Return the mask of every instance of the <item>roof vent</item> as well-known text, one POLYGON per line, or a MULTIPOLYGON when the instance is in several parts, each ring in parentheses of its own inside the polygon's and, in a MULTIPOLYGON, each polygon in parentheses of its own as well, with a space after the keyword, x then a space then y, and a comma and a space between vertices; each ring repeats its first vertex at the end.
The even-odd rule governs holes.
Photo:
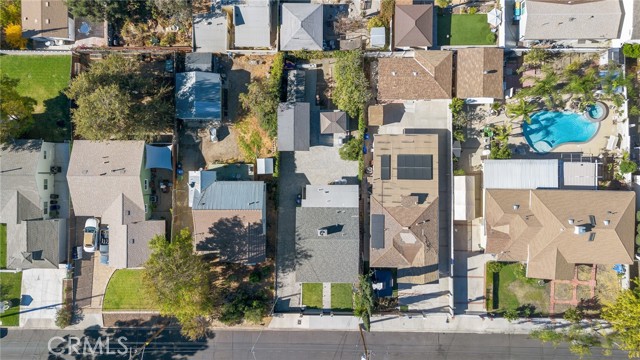
POLYGON ((574 230, 574 234, 581 235, 579 234, 584 234, 586 231, 586 227, 584 226, 575 226, 574 230))
POLYGON ((396 72, 394 71, 392 71, 391 74, 392 76, 396 76, 396 72))
POLYGON ((483 73, 485 75, 489 74, 490 72, 488 70, 484 70, 483 73))
POLYGON ((605 226, 611 225, 610 224, 610 220, 606 219, 603 221, 603 222, 605 226))
POLYGON ((323 236, 327 236, 328 234, 328 233, 327 229, 323 228, 319 228, 318 230, 317 228, 317 232, 318 236, 322 237, 323 236))
POLYGON ((417 77, 418 73, 414 71, 413 73, 412 71, 412 75, 415 77, 417 77))
POLYGON ((572 225, 574 224, 575 220, 571 218, 569 220, 568 218, 568 223, 572 225))
POLYGON ((519 204, 514 204, 513 206, 513 210, 516 211, 519 209, 519 204))

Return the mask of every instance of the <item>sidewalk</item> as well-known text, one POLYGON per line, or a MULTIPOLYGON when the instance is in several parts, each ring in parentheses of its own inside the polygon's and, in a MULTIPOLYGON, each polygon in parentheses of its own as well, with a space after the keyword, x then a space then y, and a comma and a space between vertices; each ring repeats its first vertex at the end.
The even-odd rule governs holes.
MULTIPOLYGON (((479 333, 526 334, 535 329, 550 325, 561 326, 566 325, 564 320, 553 320, 546 318, 528 320, 522 319, 510 323, 502 318, 491 319, 487 317, 482 318, 477 315, 459 315, 454 318, 441 314, 430 314, 425 316, 419 315, 415 316, 375 316, 371 318, 371 331, 376 332, 432 332, 455 333, 479 333)), ((351 316, 332 316, 305 315, 301 317, 297 314, 275 314, 268 328, 280 330, 286 329, 307 330, 357 330, 361 319, 351 316)))

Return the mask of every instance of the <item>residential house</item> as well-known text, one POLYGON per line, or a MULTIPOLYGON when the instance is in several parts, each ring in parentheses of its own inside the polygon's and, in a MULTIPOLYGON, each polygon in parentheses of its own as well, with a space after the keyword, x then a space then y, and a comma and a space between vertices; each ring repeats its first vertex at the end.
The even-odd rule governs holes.
POLYGON ((398 283, 415 284, 423 284, 435 282, 439 279, 438 264, 439 240, 439 231, 438 134, 403 134, 393 135, 384 135, 374 135, 375 151, 373 158, 374 165, 373 186, 370 202, 370 267, 397 269, 398 283))
POLYGON ((166 166, 167 160, 162 161, 156 157, 168 153, 146 149, 144 141, 107 141, 99 142, 76 140, 73 145, 67 179, 69 186, 74 212, 77 217, 95 217, 100 219, 101 228, 108 231, 109 247, 109 266, 116 268, 136 268, 142 266, 150 254, 149 241, 157 235, 165 235, 165 220, 151 219, 151 166, 166 166))
POLYGON ((633 264, 635 225, 635 193, 631 191, 546 190, 487 189, 485 193, 486 252, 496 255, 498 261, 517 261, 525 263, 527 267, 526 274, 530 278, 566 280, 574 279, 575 264, 633 264))
POLYGON ((355 185, 306 185, 300 207, 296 209, 295 237, 296 257, 299 261, 296 265, 296 283, 354 283, 358 280, 360 258, 359 211, 359 187, 355 185))
POLYGON ((271 5, 269 0, 254 0, 245 4, 233 5, 234 44, 235 48, 262 48, 266 49, 271 48, 271 5))
POLYGON ((175 98, 176 104, 176 118, 184 120, 187 125, 201 126, 203 123, 212 122, 220 122, 222 118, 222 87, 220 74, 200 71, 192 71, 176 74, 175 98))
POLYGON ((229 39, 227 13, 221 9, 217 8, 208 13, 198 14, 194 14, 193 21, 193 36, 192 43, 194 52, 217 53, 227 52, 229 45, 228 46, 229 39))
POLYGON ((301 3, 283 3, 281 9, 280 44, 280 50, 284 51, 301 50, 323 50, 323 8, 321 4, 301 3))
POLYGON ((69 12, 65 1, 61 0, 21 0, 21 7, 22 29, 22 37, 38 41, 45 42, 49 41, 61 45, 65 42, 71 42, 75 41, 75 23, 69 12))
POLYGON ((449 51, 414 51, 414 56, 400 58, 394 57, 378 59, 378 101, 387 102, 399 100, 452 99, 453 53, 449 51))
POLYGON ((595 45, 600 42, 619 38, 625 10, 622 5, 622 1, 616 0, 575 0, 571 1, 559 0, 528 0, 522 2, 522 13, 520 23, 520 39, 527 45, 539 40, 562 41, 570 41, 576 45, 587 44, 595 45))
POLYGON ((68 191, 64 175, 68 164, 69 144, 45 142, 41 140, 17 140, 9 144, 2 145, 0 149, 0 225, 6 227, 6 263, 8 269, 57 268, 67 260, 67 226, 68 208, 67 203, 68 191))
POLYGON ((277 112, 278 124, 278 151, 308 151, 310 146, 310 103, 283 103, 279 104, 277 112))
POLYGON ((433 33, 434 17, 432 4, 423 4, 421 5, 396 5, 393 26, 394 48, 427 48, 433 46, 433 33))
POLYGON ((457 50, 456 83, 455 93, 458 98, 466 99, 467 103, 492 103, 496 99, 504 99, 503 70, 503 49, 499 48, 484 47, 482 48, 465 48, 457 50))
POLYGON ((218 253, 222 262, 240 263, 246 265, 264 262, 266 258, 266 184, 261 181, 224 181, 218 180, 216 171, 189 171, 189 205, 192 209, 195 249, 199 253, 218 253))

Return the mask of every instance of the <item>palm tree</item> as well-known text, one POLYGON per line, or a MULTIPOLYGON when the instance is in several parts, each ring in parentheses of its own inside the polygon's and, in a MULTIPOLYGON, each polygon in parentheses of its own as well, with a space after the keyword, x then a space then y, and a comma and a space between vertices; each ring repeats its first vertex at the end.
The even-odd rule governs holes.
POLYGON ((592 68, 587 70, 584 74, 576 74, 572 75, 568 78, 568 82, 562 90, 565 93, 571 94, 571 96, 579 95, 584 97, 587 102, 593 101, 593 93, 598 85, 598 78, 596 69, 592 68))
POLYGON ((521 117, 527 124, 531 124, 531 119, 530 114, 536 110, 537 106, 524 100, 525 99, 521 99, 516 103, 507 105, 507 115, 512 118, 516 118, 516 119, 521 117))
POLYGON ((549 108, 554 108, 557 102, 557 87, 560 80, 559 76, 556 73, 551 66, 544 66, 542 69, 543 77, 528 76, 522 77, 523 81, 529 80, 533 80, 534 82, 533 86, 524 91, 528 96, 532 96, 545 98, 545 105, 549 108))

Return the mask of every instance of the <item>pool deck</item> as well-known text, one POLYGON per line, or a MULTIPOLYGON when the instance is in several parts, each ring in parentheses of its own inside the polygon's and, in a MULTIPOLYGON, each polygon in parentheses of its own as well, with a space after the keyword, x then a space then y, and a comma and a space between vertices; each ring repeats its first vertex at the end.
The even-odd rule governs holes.
MULTIPOLYGON (((511 122, 504 112, 498 116, 489 115, 489 106, 480 106, 478 110, 483 114, 483 120, 471 122, 467 136, 467 141, 463 142, 459 165, 468 174, 481 172, 482 160, 489 157, 482 154, 483 146, 483 139, 479 137, 486 125, 502 125, 511 123, 513 128, 509 143, 512 148, 512 159, 538 159, 561 158, 565 154, 569 153, 573 156, 591 156, 596 157, 606 151, 608 137, 617 135, 624 132, 622 128, 628 124, 622 122, 614 123, 614 120, 621 119, 615 110, 610 109, 606 118, 600 122, 600 127, 591 140, 583 143, 567 143, 554 148, 548 153, 540 154, 531 149, 522 132, 522 124, 519 120, 511 122)), ((612 105, 607 102, 608 107, 612 105)))

